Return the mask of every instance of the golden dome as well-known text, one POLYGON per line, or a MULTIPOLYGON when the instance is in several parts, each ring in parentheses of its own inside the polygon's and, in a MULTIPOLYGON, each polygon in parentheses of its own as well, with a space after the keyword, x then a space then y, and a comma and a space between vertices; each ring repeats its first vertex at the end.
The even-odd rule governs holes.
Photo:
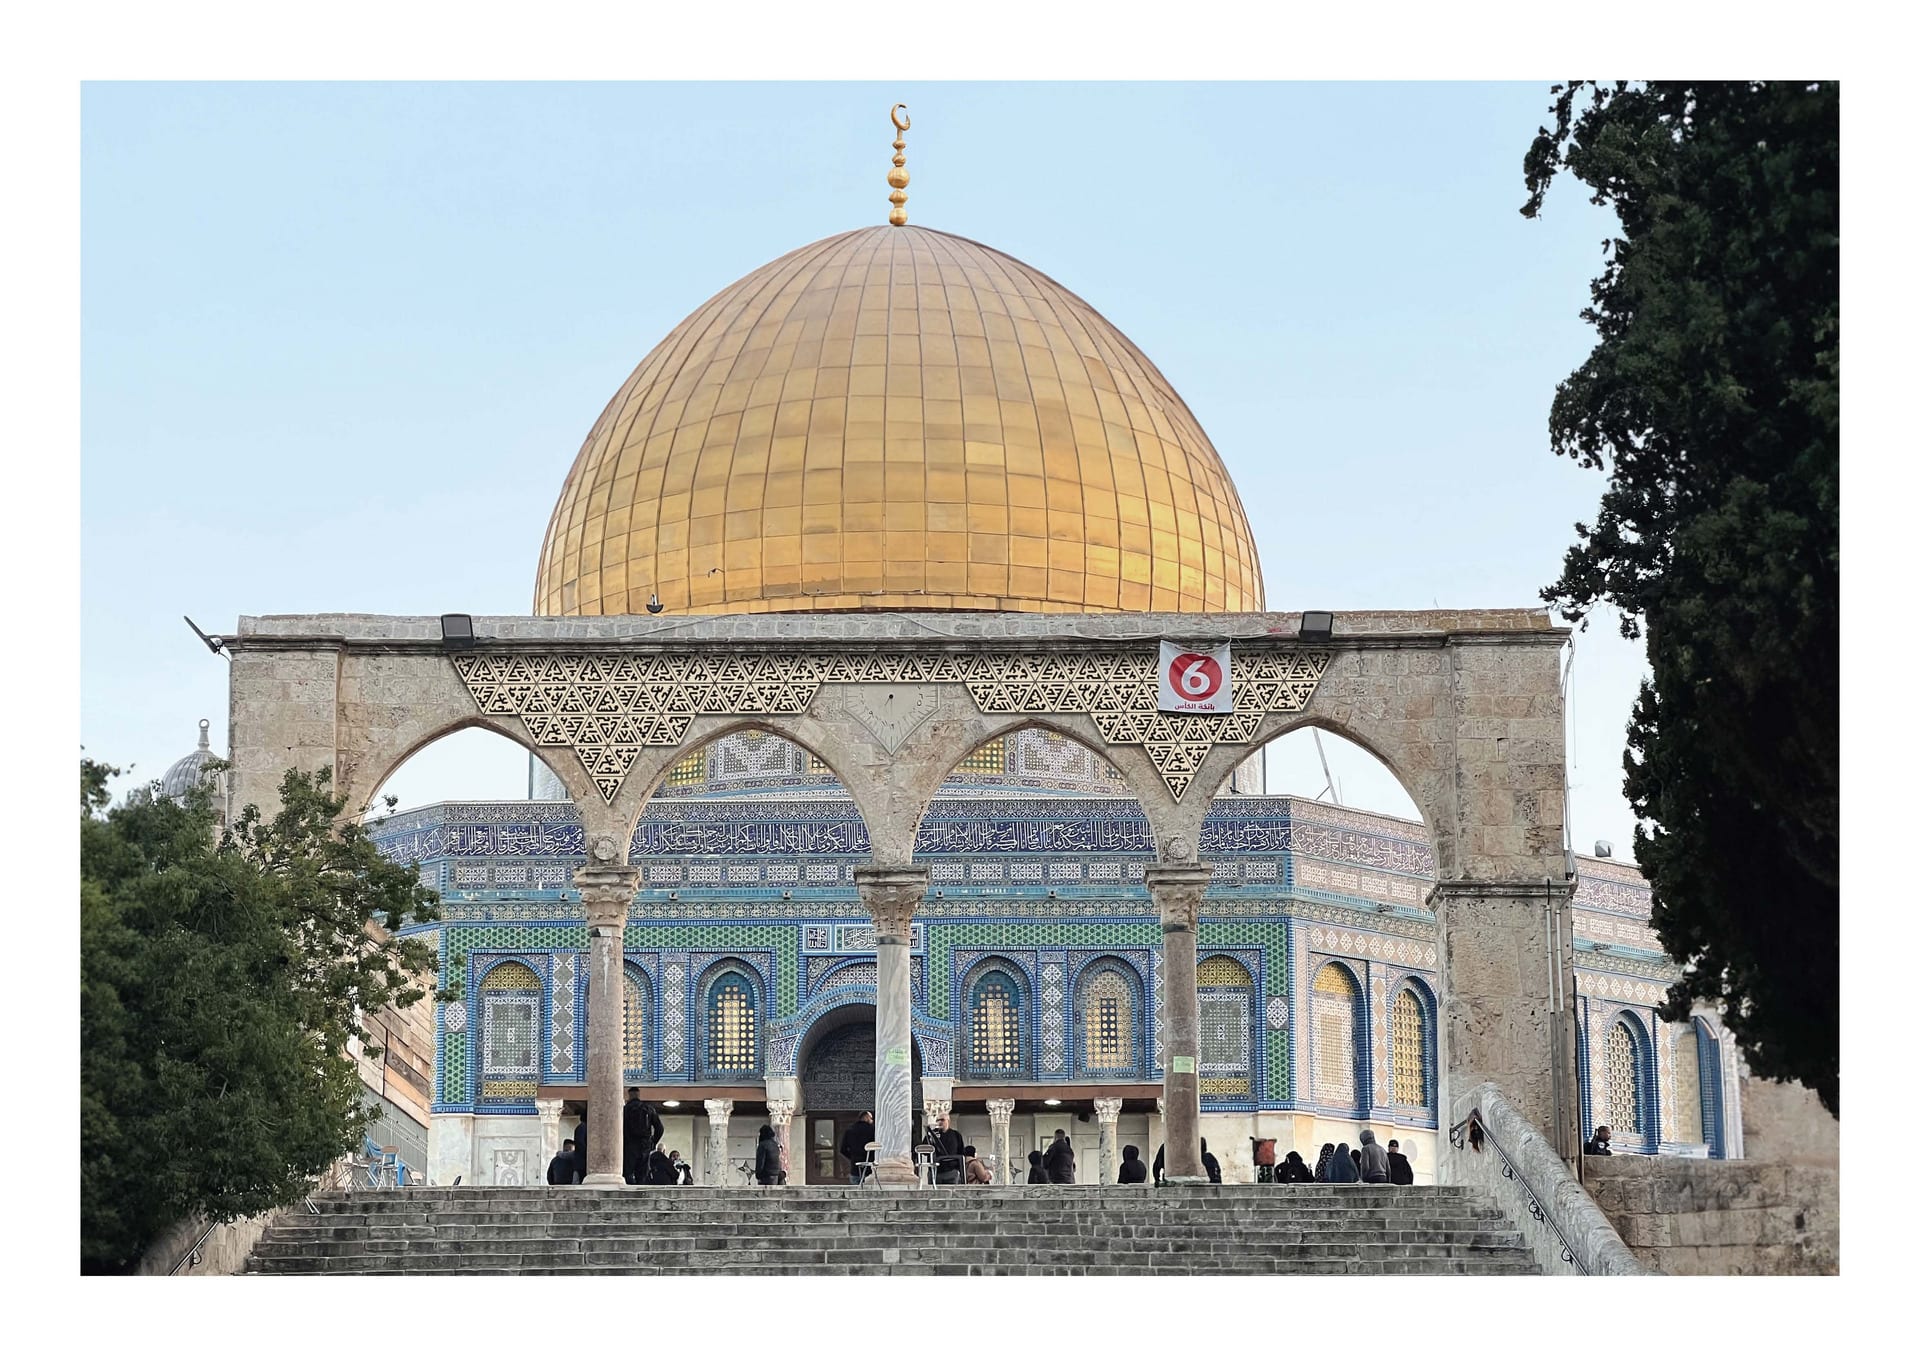
POLYGON ((984 245, 926 228, 877 226, 826 238, 765 265, 708 300, 645 358, 600 415, 569 473, 545 535, 534 608, 546 616, 640 613, 654 591, 669 613, 954 609, 1060 612, 1263 610, 1263 582, 1245 514, 1221 461, 1192 413, 1147 357, 1089 305, 1044 275, 984 245))

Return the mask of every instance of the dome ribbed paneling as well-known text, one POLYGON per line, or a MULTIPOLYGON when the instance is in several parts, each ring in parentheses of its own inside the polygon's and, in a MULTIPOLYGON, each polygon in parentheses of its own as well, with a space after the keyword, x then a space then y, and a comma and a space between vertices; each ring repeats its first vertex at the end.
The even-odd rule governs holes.
POLYGON ((961 609, 1049 612, 1262 610, 1264 601, 1257 555, 1241 504, 1216 451, 1177 393, 1137 348, 1086 303, 1037 271, 973 241, 917 227, 876 227, 834 236, 777 259, 713 297, 648 354, 599 417, 569 473, 545 536, 536 584, 535 612, 547 615, 638 614, 655 590, 668 612, 961 609))

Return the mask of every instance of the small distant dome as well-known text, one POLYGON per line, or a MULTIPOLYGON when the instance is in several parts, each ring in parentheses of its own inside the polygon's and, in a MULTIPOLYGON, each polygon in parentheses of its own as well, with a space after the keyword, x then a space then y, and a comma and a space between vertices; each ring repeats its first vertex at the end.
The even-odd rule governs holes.
POLYGON ((178 801, 184 801, 188 793, 195 785, 207 782, 217 797, 221 792, 223 779, 216 773, 208 772, 208 765, 218 759, 209 746, 210 721, 203 719, 199 721, 199 736, 197 748, 174 763, 161 779, 161 794, 178 801))

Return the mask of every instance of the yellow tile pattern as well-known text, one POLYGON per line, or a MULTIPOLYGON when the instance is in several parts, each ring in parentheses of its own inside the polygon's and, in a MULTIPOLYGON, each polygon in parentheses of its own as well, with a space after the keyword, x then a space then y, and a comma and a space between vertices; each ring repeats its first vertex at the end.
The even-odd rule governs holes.
POLYGON ((644 359, 595 423, 563 487, 541 551, 534 610, 543 615, 639 614, 654 591, 670 613, 940 609, 1061 612, 1262 610, 1264 598, 1258 559, 1243 508, 1216 452, 1180 397, 1138 349, 1086 303, 1037 271, 973 241, 918 227, 876 227, 837 235, 795 251, 748 275, 701 306, 644 359))

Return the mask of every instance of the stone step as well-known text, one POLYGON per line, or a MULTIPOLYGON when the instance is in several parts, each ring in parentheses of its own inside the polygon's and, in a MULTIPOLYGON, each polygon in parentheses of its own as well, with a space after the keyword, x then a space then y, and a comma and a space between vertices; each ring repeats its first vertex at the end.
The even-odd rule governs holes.
MULTIPOLYGON (((1503 1231, 1504 1220, 1476 1220, 1433 1226, 1402 1222, 1366 1227, 1277 1223, 1253 1228, 1174 1227, 1135 1223, 1002 1222, 991 1229, 953 1231, 931 1228, 870 1231, 848 1226, 817 1227, 801 1231, 773 1226, 722 1224, 695 1226, 640 1227, 628 1222, 575 1225, 564 1231, 570 1236, 672 1240, 713 1239, 722 1242, 804 1235, 821 1239, 872 1238, 877 1233, 904 1239, 1067 1237, 1165 1239, 1210 1238, 1249 1242, 1264 1240, 1359 1239, 1398 1241, 1447 1238, 1503 1231)), ((519 1223, 488 1225, 292 1225, 274 1235, 289 1242, 428 1239, 467 1240, 495 1238, 504 1240, 549 1238, 557 1232, 549 1225, 519 1223)))
MULTIPOLYGON (((1509 1256, 1389 1259, 1364 1262, 1348 1259, 1224 1259, 1220 1260, 1156 1256, 1134 1264, 996 1263, 978 1264, 857 1264, 830 1266, 744 1263, 728 1268, 725 1274, 751 1276, 818 1275, 886 1276, 984 1275, 989 1276, 1075 1275, 1104 1276, 1189 1275, 1536 1275, 1539 1269, 1530 1258, 1509 1256)), ((461 1259, 458 1265, 440 1265, 432 1259, 381 1259, 370 1265, 351 1259, 328 1259, 342 1264, 323 1267, 249 1266, 257 1274, 548 1275, 713 1275, 712 1269, 671 1265, 637 1267, 627 1262, 583 1260, 576 1264, 530 1265, 514 1254, 477 1254, 461 1259)))

